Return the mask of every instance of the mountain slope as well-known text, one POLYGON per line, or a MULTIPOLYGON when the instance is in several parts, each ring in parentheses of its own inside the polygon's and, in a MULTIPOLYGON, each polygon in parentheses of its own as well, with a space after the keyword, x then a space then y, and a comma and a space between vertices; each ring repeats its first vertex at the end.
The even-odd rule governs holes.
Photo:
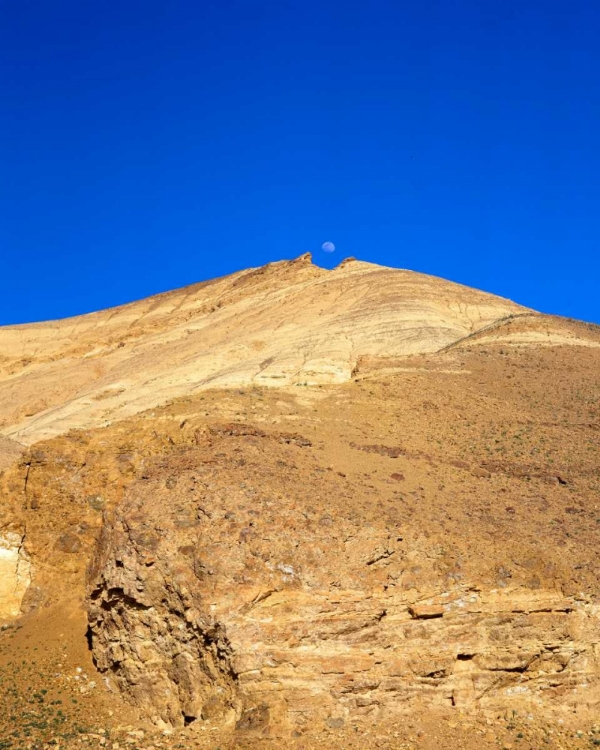
POLYGON ((54 743, 59 724, 61 748, 89 747, 128 746, 148 731, 143 747, 238 748, 281 747, 487 749, 500 746, 588 748, 600 701, 600 328, 537 313, 503 299, 431 277, 349 261, 334 271, 319 269, 304 256, 73 320, 0 329, 2 352, 0 463, 0 621, 0 671, 11 679, 0 680, 0 740, 21 748, 20 729, 35 747, 54 743), (416 741, 414 727, 423 727, 426 737, 416 741))
POLYGON ((5 435, 25 444, 74 428, 105 424, 206 387, 228 387, 249 384, 283 386, 342 382, 348 380, 360 357, 397 356, 434 352, 508 316, 523 313, 527 310, 507 300, 437 278, 350 260, 331 272, 313 265, 308 255, 294 261, 276 263, 136 302, 122 307, 60 321, 0 328, 0 428, 5 435))

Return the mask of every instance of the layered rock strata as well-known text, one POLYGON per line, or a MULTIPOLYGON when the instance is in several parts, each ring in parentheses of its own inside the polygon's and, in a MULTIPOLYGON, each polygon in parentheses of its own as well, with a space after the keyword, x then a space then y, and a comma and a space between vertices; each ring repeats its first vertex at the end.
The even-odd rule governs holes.
MULTIPOLYGON (((438 528, 429 534, 406 529, 391 515, 365 512, 361 519, 349 504, 335 514, 327 511, 328 482, 320 482, 324 494, 311 506, 292 481, 283 493, 268 494, 268 477, 311 450, 311 443, 241 425, 212 428, 205 448, 183 451, 175 460, 148 465, 122 506, 107 520, 89 577, 90 640, 97 665, 154 723, 177 726, 193 722, 237 723, 239 727, 293 729, 315 722, 382 721, 424 706, 496 711, 514 706, 544 712, 594 709, 600 699, 600 608, 592 595, 565 595, 555 584, 557 569, 542 563, 529 571, 529 579, 514 580, 491 549, 487 563, 499 578, 491 587, 482 558, 466 562, 457 538, 444 550, 438 528), (249 481, 249 472, 233 468, 216 474, 219 451, 214 435, 231 435, 237 446, 249 441, 257 450, 265 485, 249 481)), ((245 469, 248 452, 237 447, 229 455, 245 469)))

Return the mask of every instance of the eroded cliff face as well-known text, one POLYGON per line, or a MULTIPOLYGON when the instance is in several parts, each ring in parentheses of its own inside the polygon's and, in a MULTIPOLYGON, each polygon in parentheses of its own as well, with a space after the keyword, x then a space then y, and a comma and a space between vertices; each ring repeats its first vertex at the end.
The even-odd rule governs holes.
POLYGON ((106 525, 89 574, 90 640, 98 667, 155 722, 176 726, 204 722, 273 731, 301 731, 307 727, 386 722, 423 708, 495 713, 512 709, 546 715, 594 712, 600 702, 600 613, 597 597, 598 559, 593 541, 598 533, 596 448, 582 453, 577 445, 597 446, 597 431, 574 413, 568 398, 557 411, 555 397, 562 389, 550 370, 526 387, 507 362, 500 370, 484 354, 447 355, 444 381, 434 386, 431 377, 443 369, 438 360, 415 359, 399 376, 388 375, 319 394, 279 395, 257 392, 205 397, 201 404, 184 401, 154 415, 171 449, 149 460, 106 525), (491 424, 487 388, 506 399, 497 431, 491 424), (502 436, 511 420, 531 415, 535 409, 540 423, 502 436), (465 407, 472 416, 460 426, 439 419, 441 409, 459 413, 465 407), (560 438, 553 425, 570 411, 574 438, 560 438), (538 400, 544 393, 553 412, 552 426, 538 400), (539 444, 553 457, 549 463, 539 458, 539 444), (428 382, 428 400, 422 402, 420 383, 428 382), (483 437, 471 450, 469 436, 475 432, 483 437), (214 421, 217 413, 245 421, 214 421))
POLYGON ((115 678, 121 690, 157 724, 181 726, 197 720, 257 728, 300 729, 319 723, 335 726, 348 721, 389 721, 418 708, 453 706, 467 711, 515 709, 559 713, 596 708, 600 699, 600 607, 584 596, 567 598, 557 591, 522 587, 493 589, 467 581, 455 583, 430 571, 431 579, 418 589, 394 585, 406 567, 437 555, 428 543, 412 544, 389 536, 385 528, 344 528, 347 538, 324 554, 318 571, 309 570, 307 550, 327 545, 326 533, 294 534, 298 552, 272 554, 282 541, 265 529, 246 527, 239 534, 225 518, 227 506, 204 495, 201 514, 209 521, 198 519, 197 505, 169 508, 152 500, 158 489, 150 485, 147 496, 120 513, 103 538, 99 570, 90 598, 91 641, 98 667, 115 678), (261 543, 247 548, 258 533, 261 543), (207 536, 208 524, 219 543, 207 536))

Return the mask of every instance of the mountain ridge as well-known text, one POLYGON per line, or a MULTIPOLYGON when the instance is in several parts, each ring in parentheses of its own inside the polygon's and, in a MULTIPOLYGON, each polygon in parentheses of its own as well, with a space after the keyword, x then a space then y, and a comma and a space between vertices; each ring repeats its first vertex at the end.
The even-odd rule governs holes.
POLYGON ((308 383, 315 385, 349 380, 360 356, 428 354, 512 313, 531 311, 511 301, 429 275, 347 259, 331 270, 319 268, 307 253, 292 261, 278 261, 105 310, 65 319, 0 328, 0 432, 24 444, 77 427, 103 424, 204 387, 232 387, 251 382, 280 387, 308 383))

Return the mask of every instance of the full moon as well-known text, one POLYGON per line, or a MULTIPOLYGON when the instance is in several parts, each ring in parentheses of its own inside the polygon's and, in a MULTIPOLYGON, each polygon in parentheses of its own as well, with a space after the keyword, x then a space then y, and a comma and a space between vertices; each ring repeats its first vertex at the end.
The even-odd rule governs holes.
POLYGON ((321 249, 326 252, 330 253, 335 251, 335 244, 329 241, 327 241, 322 244, 321 249))

